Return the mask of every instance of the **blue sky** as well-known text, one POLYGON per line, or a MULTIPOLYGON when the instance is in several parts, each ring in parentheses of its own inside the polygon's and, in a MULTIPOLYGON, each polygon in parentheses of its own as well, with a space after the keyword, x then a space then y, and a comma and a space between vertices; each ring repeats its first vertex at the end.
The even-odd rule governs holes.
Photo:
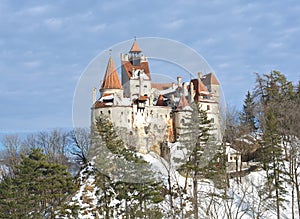
POLYGON ((72 126, 72 101, 76 84, 81 74, 92 59, 101 52, 117 43, 137 37, 156 37, 169 38, 183 43, 199 52, 207 61, 214 70, 222 85, 227 102, 240 108, 244 97, 248 90, 253 88, 255 79, 254 72, 267 73, 274 69, 282 71, 290 80, 295 82, 300 79, 300 39, 300 2, 291 0, 283 1, 208 0, 204 1, 195 0, 145 1, 122 0, 98 1, 93 0, 77 1, 58 0, 54 1, 20 1, 0 0, 0 109, 0 132, 11 131, 37 131, 50 128, 72 126))

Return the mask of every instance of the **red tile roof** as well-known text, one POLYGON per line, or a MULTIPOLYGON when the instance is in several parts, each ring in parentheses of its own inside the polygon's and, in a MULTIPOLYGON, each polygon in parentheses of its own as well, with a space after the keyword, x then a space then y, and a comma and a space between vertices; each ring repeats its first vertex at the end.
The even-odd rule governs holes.
POLYGON ((137 43, 135 39, 134 42, 129 52, 132 53, 138 53, 142 52, 137 43))
POLYGON ((177 110, 183 110, 185 107, 190 106, 187 100, 184 95, 181 95, 180 100, 176 109, 177 110))
POLYGON ((167 105, 163 100, 163 95, 159 95, 156 105, 157 106, 167 106, 167 105))
POLYGON ((152 88, 155 88, 159 90, 165 90, 173 86, 173 84, 171 83, 151 83, 152 88))
POLYGON ((150 80, 151 78, 148 62, 141 62, 139 66, 133 66, 130 61, 122 61, 122 64, 125 69, 127 73, 129 78, 133 77, 132 76, 132 69, 134 68, 135 70, 139 69, 143 69, 145 74, 149 77, 150 80))
POLYGON ((116 68, 113 60, 110 56, 108 63, 105 75, 104 80, 102 84, 101 89, 122 89, 122 87, 116 68))
POLYGON ((210 84, 219 85, 219 83, 216 77, 213 73, 209 73, 209 74, 204 75, 202 79, 203 83, 206 84, 210 84))
POLYGON ((207 88, 200 79, 192 79, 191 82, 192 84, 193 82, 195 93, 198 94, 196 93, 200 94, 202 92, 208 92, 208 89, 207 88))
POLYGON ((108 107, 105 103, 98 101, 96 101, 93 106, 94 109, 106 107, 108 107))
POLYGON ((145 101, 149 98, 146 96, 139 96, 138 100, 141 101, 145 101))

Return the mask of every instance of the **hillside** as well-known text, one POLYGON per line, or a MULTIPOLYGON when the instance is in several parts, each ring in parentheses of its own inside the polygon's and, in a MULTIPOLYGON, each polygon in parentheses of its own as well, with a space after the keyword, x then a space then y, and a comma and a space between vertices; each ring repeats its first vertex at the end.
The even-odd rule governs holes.
MULTIPOLYGON (((199 206, 199 214, 200 218, 241 218, 245 219, 256 218, 265 218, 267 219, 276 218, 276 210, 273 202, 265 200, 267 194, 264 193, 263 185, 266 179, 264 170, 259 170, 241 178, 240 182, 236 179, 230 179, 230 185, 226 190, 227 197, 224 196, 224 190, 216 187, 212 181, 203 179, 199 181, 199 188, 198 192, 200 201, 199 206)), ((187 191, 180 196, 179 187, 183 188, 185 183, 185 178, 179 174, 176 170, 160 157, 154 153, 151 153, 143 156, 146 161, 150 163, 153 169, 163 181, 165 188, 168 188, 168 176, 170 175, 172 187, 177 195, 174 195, 173 202, 173 209, 170 209, 170 198, 167 194, 164 200, 157 205, 164 218, 170 218, 175 212, 179 212, 183 205, 184 207, 179 215, 178 213, 175 218, 182 218, 183 215, 188 218, 193 218, 191 202, 192 192, 192 184, 191 180, 187 180, 187 191)), ((79 206, 79 211, 78 218, 105 218, 98 213, 97 208, 103 204, 98 201, 104 192, 95 184, 96 170, 92 163, 91 163, 80 172, 78 182, 79 187, 76 193, 67 204, 71 206, 79 206)), ((110 199, 109 206, 114 212, 113 218, 119 218, 123 215, 125 206, 124 200, 110 199)), ((280 215, 281 218, 292 218, 290 205, 287 201, 286 209, 280 215)), ((291 188, 289 184, 285 184, 288 194, 284 197, 291 202, 291 188)), ((66 216, 62 218, 70 218, 70 216, 66 216)), ((294 214, 298 215, 297 210, 294 214)), ((61 215, 56 218, 61 218, 61 215)))

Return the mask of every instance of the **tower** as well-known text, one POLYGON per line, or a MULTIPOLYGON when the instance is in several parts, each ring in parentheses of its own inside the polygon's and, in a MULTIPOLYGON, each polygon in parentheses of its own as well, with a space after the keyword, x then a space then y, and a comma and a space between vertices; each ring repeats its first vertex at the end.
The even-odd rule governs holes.
POLYGON ((118 74, 113 60, 112 57, 110 57, 108 63, 106 70, 106 71, 103 82, 100 89, 101 97, 103 97, 109 95, 114 95, 116 94, 120 96, 123 96, 123 90, 118 74))
POLYGON ((137 99, 144 96, 150 96, 151 88, 151 77, 147 57, 144 56, 139 46, 138 45, 136 40, 134 40, 133 44, 128 54, 121 54, 122 68, 122 85, 124 89, 124 97, 128 97, 132 100, 137 99))

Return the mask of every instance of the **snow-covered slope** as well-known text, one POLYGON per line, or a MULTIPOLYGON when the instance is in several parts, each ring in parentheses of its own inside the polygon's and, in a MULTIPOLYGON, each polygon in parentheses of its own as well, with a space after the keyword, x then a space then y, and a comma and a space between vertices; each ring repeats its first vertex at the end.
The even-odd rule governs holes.
MULTIPOLYGON (((262 170, 252 173, 239 179, 231 179, 228 187, 225 190, 217 188, 211 180, 203 180, 199 181, 199 214, 200 218, 241 218, 245 219, 256 218, 276 218, 276 210, 274 204, 264 199, 268 196, 263 187, 265 180, 265 172, 262 170)), ((155 153, 150 153, 142 156, 145 160, 151 164, 153 169, 160 177, 163 181, 165 188, 173 190, 172 203, 169 195, 165 195, 165 200, 159 203, 159 207, 165 218, 170 218, 173 214, 176 218, 180 218, 184 215, 189 218, 193 218, 191 196, 192 198, 192 183, 190 179, 186 179, 177 172, 172 164, 170 165, 163 159, 155 153), (186 187, 185 191, 182 190, 186 187)), ((101 205, 98 201, 102 194, 101 189, 95 185, 95 180, 96 172, 92 162, 79 173, 78 190, 75 195, 66 203, 70 206, 78 206, 78 216, 74 218, 103 218, 97 209, 101 205)), ((124 207, 122 201, 114 200, 110 200, 109 207, 115 209, 114 218, 120 218, 118 214, 124 207)), ((286 210, 281 212, 281 218, 291 218, 291 210, 288 206, 286 210)), ((291 189, 287 183, 286 187, 289 192, 285 198, 291 199, 291 189)), ((72 218, 71 216, 62 217, 61 215, 57 218, 72 218)))

